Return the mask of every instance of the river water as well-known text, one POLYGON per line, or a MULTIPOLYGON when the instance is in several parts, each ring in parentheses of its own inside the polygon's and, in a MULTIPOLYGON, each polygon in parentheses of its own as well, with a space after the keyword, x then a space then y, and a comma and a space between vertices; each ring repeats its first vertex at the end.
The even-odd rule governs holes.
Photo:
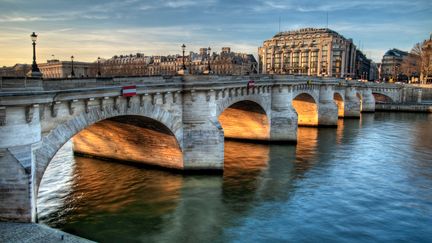
POLYGON ((399 241, 422 242, 432 242, 432 115, 400 113, 362 114, 361 119, 339 120, 339 128, 298 128, 298 145, 262 145, 225 141, 225 168, 223 176, 193 175, 184 176, 167 172, 140 168, 87 158, 75 157, 71 154, 71 144, 67 144, 56 156, 45 173, 39 193, 38 204, 38 214, 40 222, 89 239, 104 242, 241 242, 284 241, 315 242, 320 241, 341 242, 399 241))

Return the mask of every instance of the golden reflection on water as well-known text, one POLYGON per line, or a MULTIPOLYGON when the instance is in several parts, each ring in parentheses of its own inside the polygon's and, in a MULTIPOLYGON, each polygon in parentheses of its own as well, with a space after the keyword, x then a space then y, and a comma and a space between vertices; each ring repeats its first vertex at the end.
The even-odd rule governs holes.
POLYGON ((270 147, 267 145, 249 143, 245 143, 233 141, 227 141, 226 139, 225 143, 224 166, 224 176, 233 176, 239 173, 244 173, 245 171, 254 172, 258 172, 262 170, 267 167, 269 160, 269 155, 270 147))
POLYGON ((298 130, 298 134, 297 138, 298 140, 296 148, 296 156, 298 161, 308 160, 316 156, 316 149, 318 141, 318 128, 308 127, 299 127, 298 130))
POLYGON ((337 144, 341 144, 343 139, 344 129, 344 119, 338 119, 337 123, 336 134, 336 142, 337 144))
POLYGON ((145 170, 137 169, 136 167, 96 160, 91 158, 75 157, 76 162, 74 183, 72 189, 76 195, 74 205, 82 205, 83 213, 88 213, 87 210, 114 213, 135 204, 142 205, 142 204, 157 205, 157 207, 152 208, 154 214, 162 214, 175 209, 178 200, 180 196, 180 192, 183 185, 183 177, 166 172, 154 170, 145 170), (103 205, 98 203, 103 201, 103 205))

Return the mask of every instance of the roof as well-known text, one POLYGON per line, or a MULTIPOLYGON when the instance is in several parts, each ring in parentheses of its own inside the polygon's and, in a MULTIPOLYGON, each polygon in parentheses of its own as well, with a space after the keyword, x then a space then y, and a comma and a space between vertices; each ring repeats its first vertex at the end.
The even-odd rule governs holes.
POLYGON ((303 34, 311 34, 322 33, 326 33, 340 35, 340 34, 335 31, 328 28, 300 28, 302 29, 286 31, 277 33, 273 38, 276 37, 286 36, 290 35, 303 34))
POLYGON ((386 56, 391 56, 402 57, 408 55, 408 52, 402 51, 398 49, 394 48, 389 50, 383 55, 386 56))

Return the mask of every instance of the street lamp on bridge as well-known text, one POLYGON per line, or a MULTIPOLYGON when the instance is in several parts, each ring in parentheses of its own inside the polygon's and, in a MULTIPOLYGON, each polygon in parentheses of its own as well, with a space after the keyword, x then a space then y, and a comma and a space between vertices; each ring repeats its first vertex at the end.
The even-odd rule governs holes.
POLYGON ((209 46, 207 50, 208 52, 208 74, 212 73, 211 72, 210 62, 211 54, 211 49, 209 46))
POLYGON ((33 49, 33 58, 32 69, 30 73, 29 72, 29 76, 34 77, 41 77, 42 75, 39 68, 38 67, 36 61, 36 44, 37 36, 34 31, 30 36, 32 41, 33 49))
POLYGON ((182 65, 181 69, 176 73, 179 75, 184 75, 188 74, 188 71, 186 70, 185 59, 185 53, 186 45, 184 44, 183 43, 181 47, 182 49, 182 65))
POLYGON ((74 61, 73 63, 74 59, 74 57, 72 54, 71 59, 71 77, 75 77, 74 68, 74 61))
POLYGON ((98 57, 97 60, 97 66, 98 72, 97 73, 97 77, 100 77, 101 76, 100 65, 100 59, 102 58, 98 57))
POLYGON ((186 48, 185 44, 182 44, 181 49, 182 47, 182 69, 185 70, 186 70, 185 61, 185 48, 186 48))

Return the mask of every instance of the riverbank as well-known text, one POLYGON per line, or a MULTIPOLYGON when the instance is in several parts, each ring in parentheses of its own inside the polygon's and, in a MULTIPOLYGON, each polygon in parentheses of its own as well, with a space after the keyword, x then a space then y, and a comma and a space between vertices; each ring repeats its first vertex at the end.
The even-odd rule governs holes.
POLYGON ((30 223, 14 223, 0 222, 0 242, 6 242, 4 243, 13 242, 42 242, 40 243, 59 242, 82 243, 93 242, 77 236, 55 229, 54 229, 42 224, 30 223))
POLYGON ((423 104, 376 104, 375 106, 375 110, 378 111, 391 111, 410 112, 411 112, 432 113, 432 103, 425 103, 423 104))

